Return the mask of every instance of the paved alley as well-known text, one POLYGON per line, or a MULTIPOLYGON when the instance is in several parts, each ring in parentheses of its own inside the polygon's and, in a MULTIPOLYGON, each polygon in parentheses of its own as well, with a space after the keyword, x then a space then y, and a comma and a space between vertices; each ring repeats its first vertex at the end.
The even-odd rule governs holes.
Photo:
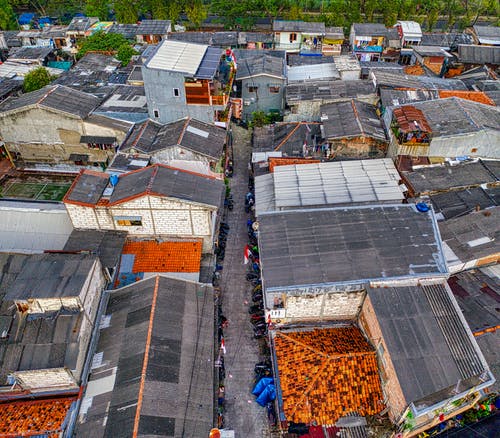
POLYGON ((246 281, 247 265, 244 265, 244 248, 247 243, 247 233, 246 224, 249 214, 245 213, 244 198, 248 190, 248 164, 251 155, 250 132, 237 126, 233 126, 234 144, 234 175, 230 182, 235 208, 226 216, 230 227, 226 248, 221 285, 223 296, 223 313, 230 321, 229 327, 224 330, 226 349, 225 362, 226 374, 225 385, 226 395, 225 428, 234 430, 236 438, 258 438, 268 436, 268 426, 265 409, 259 406, 251 393, 254 383, 254 366, 260 359, 258 341, 254 339, 248 312, 248 303, 251 299, 251 285, 246 281))

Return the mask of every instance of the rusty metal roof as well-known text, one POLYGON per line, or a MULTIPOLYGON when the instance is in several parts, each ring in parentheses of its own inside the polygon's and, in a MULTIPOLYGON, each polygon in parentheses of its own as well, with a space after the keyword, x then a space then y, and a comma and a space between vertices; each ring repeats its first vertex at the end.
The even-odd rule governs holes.
POLYGON ((413 106, 409 105, 393 109, 393 114, 397 121, 399 127, 401 131, 406 132, 418 131, 429 132, 433 132, 429 125, 422 111, 413 106))

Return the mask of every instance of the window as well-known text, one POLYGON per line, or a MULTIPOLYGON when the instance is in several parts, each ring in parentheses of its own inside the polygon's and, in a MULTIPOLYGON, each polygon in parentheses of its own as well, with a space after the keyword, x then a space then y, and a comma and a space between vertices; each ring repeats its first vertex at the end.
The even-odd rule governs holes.
POLYGON ((159 110, 155 109, 154 111, 153 109, 154 116, 155 118, 159 118, 159 110))
POLYGON ((251 92, 257 92, 258 88, 259 87, 254 85, 252 86, 249 85, 248 87, 248 91, 251 92))
POLYGON ((114 219, 119 226, 142 226, 142 217, 140 216, 115 216, 114 219))
POLYGON ((180 92, 179 88, 173 88, 173 95, 174 97, 178 97, 180 96, 180 92))
POLYGON ((269 92, 272 94, 278 94, 280 91, 280 86, 278 85, 273 85, 269 86, 269 92))
POLYGON ((292 43, 296 41, 297 41, 297 33, 290 33, 289 40, 290 43, 292 43))

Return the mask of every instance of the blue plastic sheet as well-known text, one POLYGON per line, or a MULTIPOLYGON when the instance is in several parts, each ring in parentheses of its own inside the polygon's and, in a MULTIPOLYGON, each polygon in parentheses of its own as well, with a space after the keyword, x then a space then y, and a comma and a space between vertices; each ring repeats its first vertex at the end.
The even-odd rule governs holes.
POLYGON ((264 407, 271 401, 275 400, 276 398, 276 392, 274 384, 268 384, 265 388, 263 392, 259 395, 256 401, 260 406, 264 407))
POLYGON ((261 379, 260 379, 258 383, 255 386, 252 392, 252 394, 258 396, 264 391, 267 386, 273 383, 273 378, 269 377, 265 377, 261 379))

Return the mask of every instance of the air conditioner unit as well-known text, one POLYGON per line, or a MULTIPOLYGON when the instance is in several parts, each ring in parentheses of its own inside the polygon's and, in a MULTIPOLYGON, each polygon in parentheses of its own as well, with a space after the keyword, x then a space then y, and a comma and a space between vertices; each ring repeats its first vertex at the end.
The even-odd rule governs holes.
POLYGON ((244 100, 243 103, 244 106, 249 106, 251 102, 250 100, 244 100))

